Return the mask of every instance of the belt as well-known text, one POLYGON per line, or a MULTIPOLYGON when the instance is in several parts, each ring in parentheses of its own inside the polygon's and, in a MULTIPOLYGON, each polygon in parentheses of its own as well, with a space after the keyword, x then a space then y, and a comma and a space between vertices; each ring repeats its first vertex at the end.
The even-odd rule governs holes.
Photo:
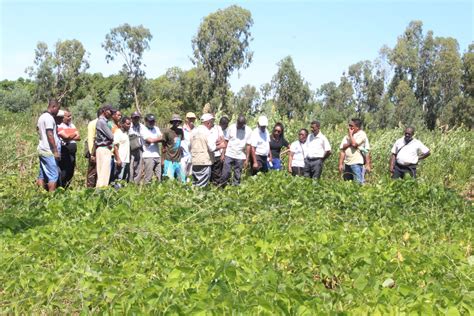
POLYGON ((311 157, 307 157, 305 158, 309 161, 313 161, 322 160, 322 158, 320 157, 313 157, 315 158, 311 157))

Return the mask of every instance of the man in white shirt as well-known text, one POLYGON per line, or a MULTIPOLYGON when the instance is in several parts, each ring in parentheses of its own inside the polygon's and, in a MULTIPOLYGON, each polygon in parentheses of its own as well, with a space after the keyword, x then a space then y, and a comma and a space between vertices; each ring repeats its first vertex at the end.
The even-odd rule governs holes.
POLYGON ((416 178, 416 168, 419 161, 426 158, 430 155, 430 150, 420 141, 413 138, 415 132, 414 128, 410 127, 405 129, 405 136, 397 140, 393 146, 391 151, 390 166, 390 172, 393 179, 403 178, 407 173, 414 178, 416 178))
MULTIPOLYGON (((114 180, 124 180, 127 182, 129 181, 130 169, 130 144, 129 137, 128 133, 131 126, 131 119, 128 117, 122 117, 120 124, 120 128, 115 131, 113 145, 114 143, 114 161, 115 165, 114 172, 114 180)), ((114 186, 117 187, 121 187, 117 182, 114 186)))
POLYGON ((224 150, 224 161, 221 180, 220 181, 220 186, 226 186, 230 178, 233 169, 233 178, 232 185, 240 185, 241 174, 242 170, 246 168, 250 157, 250 138, 252 134, 251 128, 246 125, 246 117, 240 114, 237 120, 237 124, 233 124, 228 128, 228 132, 225 138, 227 144, 224 150))
POLYGON ((260 116, 258 120, 258 127, 253 130, 251 138, 251 153, 253 162, 252 169, 252 175, 255 175, 259 172, 264 172, 264 173, 268 171, 268 161, 271 161, 272 159, 269 142, 270 142, 270 137, 269 133, 267 129, 268 124, 268 120, 266 116, 260 116))
MULTIPOLYGON (((197 117, 193 112, 188 112, 186 115, 185 122, 182 127, 183 133, 183 139, 181 140, 182 156, 180 161, 181 167, 182 172, 184 173, 186 177, 191 176, 191 171, 192 163, 191 165, 190 143, 191 133, 194 128, 194 124, 197 117)), ((189 180, 189 178, 186 179, 189 180)))
POLYGON ((339 167, 339 171, 343 176, 344 180, 354 180, 361 184, 364 184, 364 174, 363 170, 364 164, 369 165, 367 152, 370 150, 367 135, 361 128, 362 123, 360 119, 355 118, 350 121, 347 135, 343 139, 340 146, 339 167))
POLYGON ((56 190, 59 179, 58 161, 60 160, 60 141, 57 132, 57 127, 55 118, 60 108, 60 103, 56 100, 53 99, 48 102, 48 109, 39 118, 37 124, 37 130, 39 138, 39 143, 37 148, 40 162, 39 174, 37 180, 37 185, 46 189, 51 192, 56 190))
POLYGON ((305 163, 304 176, 315 179, 319 179, 321 176, 323 167, 323 163, 327 157, 329 157, 331 153, 331 147, 329 142, 325 135, 320 132, 320 121, 313 121, 311 124, 311 129, 312 133, 308 137, 306 141, 307 149, 307 153, 305 159, 305 163))
POLYGON ((303 176, 305 167, 305 158, 308 151, 307 144, 308 130, 304 128, 299 130, 298 135, 298 140, 291 143, 290 147, 290 151, 288 163, 288 171, 294 176, 303 176))
POLYGON ((142 132, 142 136, 144 141, 142 159, 143 159, 144 175, 144 184, 150 183, 154 174, 158 182, 162 181, 161 180, 161 160, 159 152, 159 143, 162 139, 162 135, 160 129, 155 126, 155 116, 152 114, 147 114, 145 118, 145 127, 142 132))

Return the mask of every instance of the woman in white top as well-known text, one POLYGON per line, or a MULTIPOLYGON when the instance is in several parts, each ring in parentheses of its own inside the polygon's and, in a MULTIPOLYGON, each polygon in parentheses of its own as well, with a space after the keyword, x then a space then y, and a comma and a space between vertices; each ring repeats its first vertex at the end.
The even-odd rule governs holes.
POLYGON ((307 152, 306 142, 308 135, 308 130, 304 128, 299 130, 298 136, 298 140, 293 142, 290 146, 290 151, 288 165, 288 171, 294 176, 304 176, 305 159, 307 152))

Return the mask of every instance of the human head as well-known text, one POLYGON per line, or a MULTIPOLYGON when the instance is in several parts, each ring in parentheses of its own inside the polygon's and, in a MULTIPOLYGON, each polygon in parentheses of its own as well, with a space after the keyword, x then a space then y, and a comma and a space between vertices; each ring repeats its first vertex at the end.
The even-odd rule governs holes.
POLYGON ((112 115, 115 111, 110 104, 104 104, 102 108, 102 114, 106 119, 110 119, 112 115))
POLYGON ((226 130, 227 129, 229 124, 229 120, 228 118, 224 116, 225 117, 221 117, 221 119, 219 121, 219 125, 221 126, 222 130, 226 130))
POLYGON ((55 118, 56 124, 61 124, 63 122, 64 116, 64 112, 63 110, 59 110, 56 115, 55 118))
POLYGON ((140 114, 140 113, 136 111, 132 113, 131 117, 133 124, 134 125, 138 125, 140 120, 141 115, 140 114))
POLYGON ((112 114, 112 120, 113 120, 115 124, 119 125, 120 121, 122 117, 122 115, 121 111, 117 110, 112 114))
POLYGON ((284 138, 284 127, 282 123, 281 122, 277 122, 274 126, 273 131, 272 133, 274 138, 284 138))
POLYGON ((131 123, 131 118, 127 117, 128 116, 124 116, 121 118, 120 125, 121 129, 125 132, 126 132, 130 129, 131 123))
POLYGON ((155 124, 156 120, 154 115, 152 114, 147 114, 145 117, 145 125, 148 127, 153 127, 155 124))
POLYGON ((194 125, 194 123, 197 117, 196 116, 193 112, 188 112, 186 115, 186 121, 192 128, 194 125))
POLYGON ((172 128, 177 128, 182 122, 182 121, 179 115, 177 114, 173 114, 170 120, 170 124, 172 124, 172 128))
POLYGON ((404 133, 404 137, 406 142, 410 142, 413 138, 415 132, 415 128, 413 127, 409 127, 405 129, 404 133))
POLYGON ((237 122, 237 128, 239 129, 243 129, 246 123, 246 119, 244 115, 242 114, 241 113, 238 117, 237 122))
POLYGON ((58 100, 54 99, 50 99, 48 102, 48 106, 47 111, 55 117, 60 109, 60 104, 58 100))
POLYGON ((307 142, 306 141, 308 134, 308 130, 304 128, 303 128, 299 130, 298 134, 298 138, 301 143, 307 142))
POLYGON ((260 116, 258 119, 258 125, 260 129, 262 132, 266 130, 266 128, 268 125, 268 120, 266 116, 260 116))
POLYGON ((96 114, 98 119, 99 116, 100 118, 101 113, 102 115, 103 109, 101 106, 97 111, 96 114))
POLYGON ((64 116, 62 122, 68 125, 71 123, 72 119, 72 115, 70 111, 66 110, 64 110, 64 116))
POLYGON ((214 124, 214 117, 213 115, 209 113, 206 113, 202 115, 201 120, 202 124, 208 128, 209 129, 211 129, 214 124))
POLYGON ((319 133, 320 129, 320 122, 315 120, 311 122, 311 130, 314 135, 317 135, 319 133))
POLYGON ((349 124, 349 127, 355 132, 359 131, 361 129, 362 121, 360 119, 356 118, 352 118, 349 124))

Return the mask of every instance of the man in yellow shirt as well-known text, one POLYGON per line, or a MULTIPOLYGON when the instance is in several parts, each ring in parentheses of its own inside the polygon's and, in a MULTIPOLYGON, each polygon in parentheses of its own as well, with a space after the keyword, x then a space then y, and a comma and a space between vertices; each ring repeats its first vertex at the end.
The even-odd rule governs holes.
POLYGON ((343 139, 340 146, 339 167, 339 171, 343 176, 344 180, 354 180, 361 184, 364 184, 364 165, 366 165, 368 171, 370 171, 370 164, 368 152, 370 150, 369 143, 366 133, 361 128, 361 120, 356 118, 350 120, 347 136, 346 134, 343 139))
POLYGON ((102 114, 101 107, 97 112, 97 118, 89 122, 87 128, 87 141, 88 151, 85 158, 88 158, 88 168, 86 178, 86 188, 95 188, 97 180, 97 173, 95 155, 95 147, 94 147, 96 132, 96 128, 98 117, 102 114))

